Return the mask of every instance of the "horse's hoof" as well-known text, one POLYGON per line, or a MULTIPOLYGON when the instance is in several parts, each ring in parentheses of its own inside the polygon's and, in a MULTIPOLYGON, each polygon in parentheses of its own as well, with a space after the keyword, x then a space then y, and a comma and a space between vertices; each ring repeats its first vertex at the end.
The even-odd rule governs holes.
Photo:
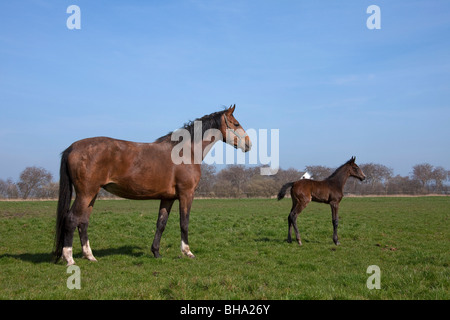
POLYGON ((92 262, 98 262, 96 258, 92 256, 93 257, 87 258, 87 259, 92 262))
POLYGON ((92 255, 88 256, 83 256, 83 258, 93 262, 98 262, 96 258, 92 255))
POLYGON ((337 246, 341 244, 340 243, 339 241, 335 241, 335 245, 337 246))
POLYGON ((192 252, 188 251, 190 252, 183 252, 183 254, 189 258, 194 259, 195 257, 195 256, 192 252))
POLYGON ((75 265, 75 262, 72 258, 71 260, 67 262, 66 267, 70 266, 75 265))
POLYGON ((160 258, 162 257, 159 252, 159 249, 156 249, 152 247, 151 251, 153 254, 155 258, 160 258))

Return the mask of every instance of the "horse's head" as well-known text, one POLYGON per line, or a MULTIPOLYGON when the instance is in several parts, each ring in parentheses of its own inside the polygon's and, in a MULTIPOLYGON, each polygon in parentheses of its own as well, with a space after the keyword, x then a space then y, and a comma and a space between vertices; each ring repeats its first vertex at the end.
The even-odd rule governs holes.
POLYGON ((225 111, 223 115, 222 126, 220 130, 223 136, 223 142, 230 144, 236 148, 240 148, 244 152, 248 152, 251 148, 252 144, 248 135, 240 124, 238 120, 232 115, 235 109, 235 104, 225 111))
POLYGON ((359 179, 361 181, 365 180, 366 177, 362 170, 359 167, 355 162, 355 157, 352 157, 347 163, 347 164, 350 168, 349 169, 349 175, 359 179))

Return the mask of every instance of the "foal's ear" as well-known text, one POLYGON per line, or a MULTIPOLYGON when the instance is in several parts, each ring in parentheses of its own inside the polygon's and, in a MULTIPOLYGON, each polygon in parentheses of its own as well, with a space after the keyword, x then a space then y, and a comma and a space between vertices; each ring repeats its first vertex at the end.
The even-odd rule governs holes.
POLYGON ((233 114, 236 106, 235 103, 232 107, 231 105, 230 108, 228 110, 229 114, 233 114))

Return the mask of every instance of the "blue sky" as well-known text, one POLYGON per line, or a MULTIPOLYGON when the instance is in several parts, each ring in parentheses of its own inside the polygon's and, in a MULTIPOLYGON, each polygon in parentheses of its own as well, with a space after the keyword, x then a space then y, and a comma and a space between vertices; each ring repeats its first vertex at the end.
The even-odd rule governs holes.
POLYGON ((413 165, 425 162, 450 170, 450 2, 445 0, 399 1, 358 0, 288 1, 203 0, 179 1, 63 1, 28 0, 24 1, 1 1, 0 6, 0 178, 17 178, 26 166, 46 167, 58 179, 60 153, 74 141, 91 136, 108 136, 133 141, 150 142, 189 121, 236 103, 235 116, 246 129, 280 129, 280 166, 285 169, 292 167, 302 170, 307 165, 337 166, 356 155, 358 163, 380 163, 392 168, 395 174, 408 175, 413 165), (73 3, 81 8, 81 30, 68 30, 66 8, 73 3), (381 8, 381 30, 368 30, 366 8, 373 3, 381 8))

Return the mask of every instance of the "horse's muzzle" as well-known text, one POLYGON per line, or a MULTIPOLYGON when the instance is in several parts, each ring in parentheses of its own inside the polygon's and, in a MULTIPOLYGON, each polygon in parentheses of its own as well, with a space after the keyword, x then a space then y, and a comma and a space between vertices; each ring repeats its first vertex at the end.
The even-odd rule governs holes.
POLYGON ((245 147, 244 152, 246 152, 250 151, 252 147, 252 142, 251 144, 250 140, 249 140, 245 142, 245 147))

